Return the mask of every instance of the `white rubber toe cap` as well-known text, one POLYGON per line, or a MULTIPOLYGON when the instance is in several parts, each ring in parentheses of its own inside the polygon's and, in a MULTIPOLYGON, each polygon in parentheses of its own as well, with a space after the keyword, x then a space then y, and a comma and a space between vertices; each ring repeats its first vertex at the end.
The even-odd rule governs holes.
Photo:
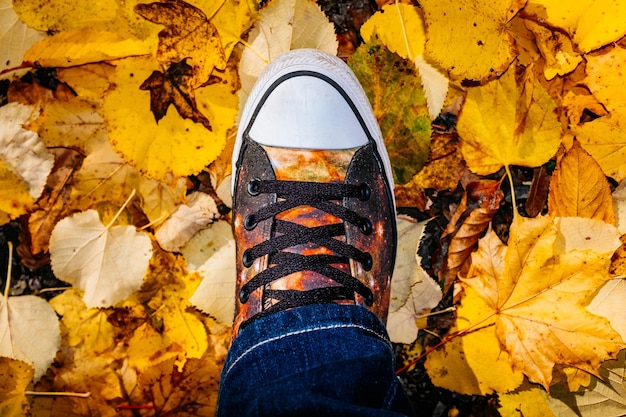
POLYGON ((286 80, 280 84, 270 93, 251 126, 249 136, 255 141, 263 145, 290 148, 313 149, 345 149, 363 146, 369 141, 366 134, 354 113, 342 95, 332 86, 325 81, 313 76, 298 76, 286 80))

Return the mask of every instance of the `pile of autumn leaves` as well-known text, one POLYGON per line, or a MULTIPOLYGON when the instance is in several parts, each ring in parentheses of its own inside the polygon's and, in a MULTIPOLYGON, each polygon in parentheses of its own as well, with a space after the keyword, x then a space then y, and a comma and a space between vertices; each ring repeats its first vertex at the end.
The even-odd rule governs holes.
MULTIPOLYGON (((234 245, 230 228, 217 207, 229 203, 230 150, 240 104, 267 63, 286 50, 308 47, 338 53, 334 27, 313 2, 305 0, 273 0, 260 12, 249 1, 167 1, 148 4, 100 0, 76 8, 74 1, 56 0, 37 5, 27 0, 14 0, 6 18, 13 32, 22 34, 3 68, 19 66, 54 68, 55 87, 12 77, 6 105, 0 107, 0 223, 22 217, 21 260, 34 268, 51 261, 54 274, 74 287, 48 302, 36 296, 9 297, 8 285, 0 305, 0 359, 0 410, 9 413, 47 412, 53 415, 116 415, 130 410, 151 415, 212 415, 220 366, 228 346, 234 287, 234 245), (79 394, 53 400, 24 396, 33 377, 38 391, 64 391, 79 394), (188 175, 199 182, 188 195, 188 175)), ((422 0, 419 8, 406 4, 388 4, 361 28, 363 43, 348 60, 369 96, 389 149, 399 190, 413 202, 422 189, 451 190, 460 182, 466 192, 442 236, 447 251, 434 283, 415 258, 422 225, 401 219, 398 265, 394 278, 388 327, 393 340, 411 344, 443 292, 455 291, 457 323, 434 349, 427 347, 425 368, 436 385, 465 394, 499 393, 503 415, 544 416, 573 409, 593 412, 581 398, 606 398, 605 410, 620 410, 624 388, 615 376, 625 363, 607 361, 625 347, 626 323, 618 307, 626 295, 623 279, 624 190, 618 185, 626 178, 622 126, 625 122, 622 78, 626 54, 620 40, 626 33, 621 2, 582 2, 566 7, 548 0, 480 2, 422 0), (489 226, 503 199, 501 182, 512 181, 511 166, 535 168, 532 191, 547 196, 547 213, 522 218, 516 208, 506 244, 489 226), (430 122, 444 107, 458 114, 458 146, 440 140, 430 143, 430 122), (557 162, 551 177, 545 174, 551 160, 557 162)))

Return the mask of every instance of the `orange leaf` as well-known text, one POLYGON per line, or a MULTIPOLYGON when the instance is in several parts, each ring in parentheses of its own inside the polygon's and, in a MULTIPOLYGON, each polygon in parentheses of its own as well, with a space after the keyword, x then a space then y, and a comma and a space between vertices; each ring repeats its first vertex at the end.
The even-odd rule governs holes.
POLYGON ((559 160, 551 181, 549 196, 549 213, 561 217, 582 217, 598 219, 614 225, 616 220, 614 207, 609 184, 601 168, 591 155, 584 150, 578 141, 574 141, 572 148, 563 155, 559 160))

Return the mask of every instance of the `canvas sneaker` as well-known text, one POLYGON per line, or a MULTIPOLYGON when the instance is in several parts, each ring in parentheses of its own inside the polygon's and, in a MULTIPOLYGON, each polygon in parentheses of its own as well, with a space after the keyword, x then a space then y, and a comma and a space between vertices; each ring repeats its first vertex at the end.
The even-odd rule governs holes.
POLYGON ((385 323, 389 301, 389 284, 394 266, 396 246, 395 208, 390 163, 376 119, 362 87, 348 66, 338 58, 316 50, 302 49, 283 54, 272 62, 256 82, 243 109, 233 155, 233 225, 237 249, 237 288, 233 338, 241 327, 260 317, 279 311, 312 304, 334 303, 359 304, 369 309, 385 323))

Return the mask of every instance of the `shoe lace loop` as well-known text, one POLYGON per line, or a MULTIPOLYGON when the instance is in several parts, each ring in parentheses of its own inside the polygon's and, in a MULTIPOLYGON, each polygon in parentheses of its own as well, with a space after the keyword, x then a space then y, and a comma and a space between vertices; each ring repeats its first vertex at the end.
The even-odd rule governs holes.
POLYGON ((303 291, 295 290, 275 290, 266 288, 264 295, 278 301, 261 313, 264 315, 284 309, 310 304, 327 303, 336 300, 354 300, 354 293, 362 295, 368 305, 373 305, 373 292, 356 278, 333 265, 349 265, 350 259, 359 262, 366 271, 370 270, 373 265, 372 255, 335 238, 346 234, 344 223, 355 225, 365 236, 373 232, 372 222, 353 211, 332 201, 341 201, 345 198, 355 198, 366 202, 371 196, 370 188, 365 184, 324 183, 276 180, 261 180, 255 178, 248 183, 248 193, 252 196, 268 193, 276 195, 277 201, 263 207, 245 218, 243 223, 245 230, 252 230, 262 221, 299 206, 310 206, 332 215, 343 222, 310 227, 280 219, 275 219, 273 237, 245 250, 242 256, 242 262, 245 267, 250 267, 256 259, 268 255, 268 268, 259 273, 241 287, 239 298, 242 303, 246 302, 253 291, 278 279, 299 271, 312 271, 325 276, 338 283, 338 286, 330 286, 303 291), (309 243, 329 249, 333 254, 322 254, 304 255, 283 250, 299 245, 309 243))

